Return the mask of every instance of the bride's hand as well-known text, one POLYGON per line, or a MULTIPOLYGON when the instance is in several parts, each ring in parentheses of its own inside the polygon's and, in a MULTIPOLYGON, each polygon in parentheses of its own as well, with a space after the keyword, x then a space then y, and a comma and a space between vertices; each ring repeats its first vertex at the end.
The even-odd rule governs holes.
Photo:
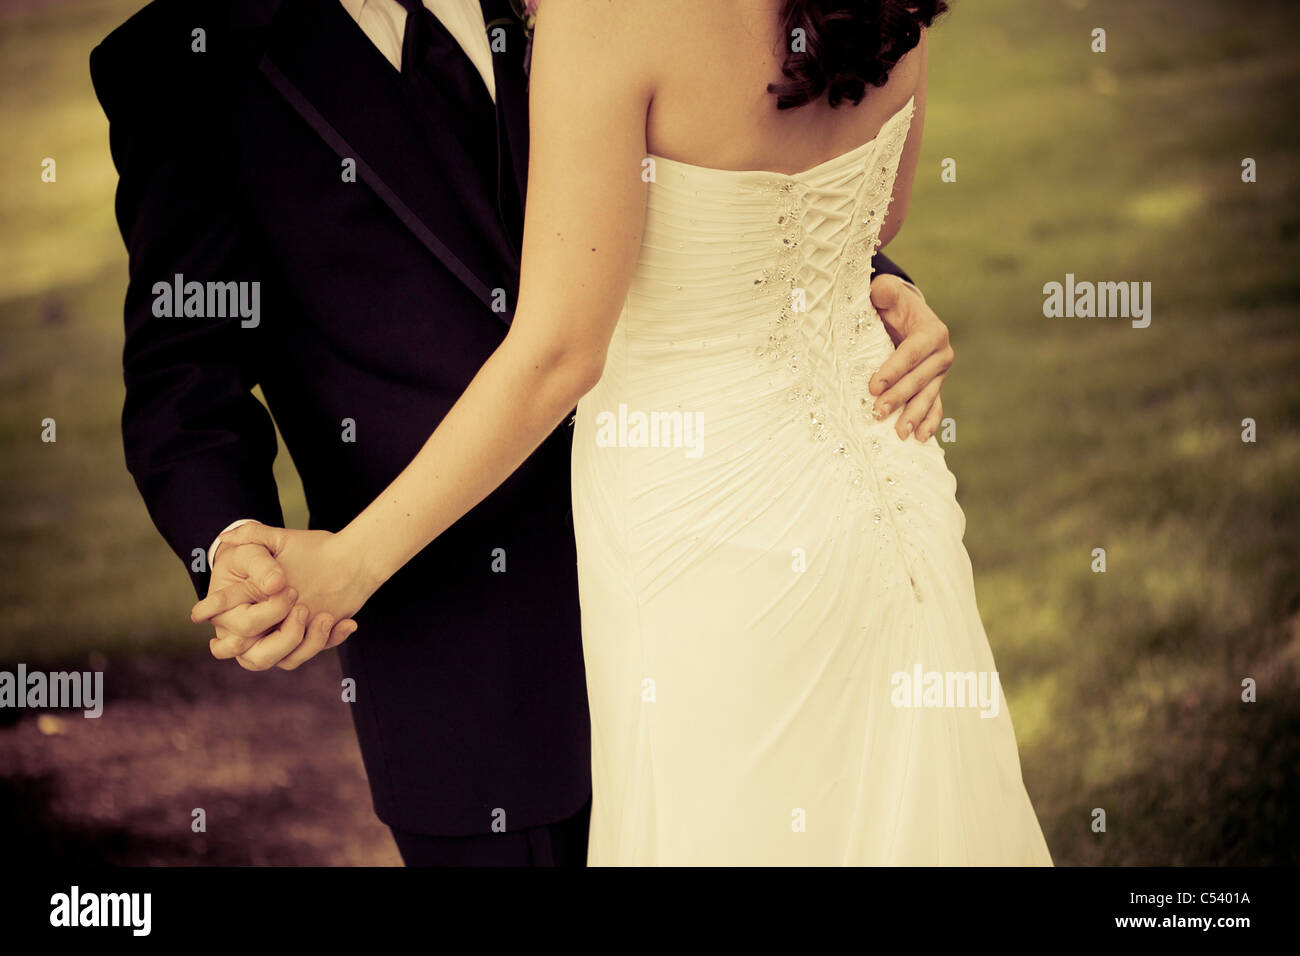
MULTIPOLYGON (((359 556, 340 542, 339 536, 326 531, 305 531, 276 528, 251 521, 220 536, 221 544, 231 546, 253 543, 263 546, 274 556, 298 595, 297 605, 288 613, 297 626, 274 630, 239 656, 239 662, 248 669, 263 670, 273 666, 291 670, 326 648, 337 646, 357 629, 352 617, 379 586, 369 583, 359 556), (298 641, 284 635, 302 635, 298 641)), ((191 618, 198 623, 225 610, 219 594, 209 596, 195 606, 191 618)))

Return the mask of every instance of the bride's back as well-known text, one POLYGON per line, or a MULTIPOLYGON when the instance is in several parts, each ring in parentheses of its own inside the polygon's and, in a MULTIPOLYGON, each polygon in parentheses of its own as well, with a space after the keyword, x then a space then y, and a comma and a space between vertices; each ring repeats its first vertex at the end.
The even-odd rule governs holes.
POLYGON ((786 0, 670 0, 660 3, 663 34, 656 59, 659 70, 647 122, 647 146, 652 153, 694 165, 723 169, 796 173, 854 149, 874 137, 884 122, 916 94, 916 130, 921 129, 925 42, 900 60, 883 87, 868 86, 861 104, 830 107, 825 94, 815 102, 793 109, 777 110, 777 97, 767 91, 768 84, 783 81, 781 68, 792 41, 781 18, 786 0))
MULTIPOLYGON (((599 383, 581 400, 579 419, 594 422, 598 409, 677 409, 703 416, 728 454, 683 466, 681 457, 637 459, 635 483, 650 482, 636 507, 649 520, 669 508, 684 516, 697 481, 730 487, 737 462, 760 475, 811 478, 858 488, 878 441, 867 382, 893 351, 893 342, 870 302, 871 255, 901 219, 916 149, 924 54, 898 66, 882 87, 867 86, 862 103, 832 109, 825 87, 812 89, 807 104, 782 111, 767 85, 783 80, 782 0, 761 2, 660 0, 638 9, 645 55, 634 70, 648 95, 645 147, 651 155, 639 249, 599 383), (807 456, 810 426, 818 446, 831 450, 818 465, 807 456)), ((574 438, 575 488, 630 487, 621 456, 598 464, 587 459, 600 442, 581 425, 574 438), (589 483, 576 477, 590 465, 589 483)), ((826 2, 815 10, 850 6, 862 15, 857 27, 831 36, 843 58, 864 49, 860 76, 872 76, 871 51, 881 47, 865 14, 872 4, 826 2)))

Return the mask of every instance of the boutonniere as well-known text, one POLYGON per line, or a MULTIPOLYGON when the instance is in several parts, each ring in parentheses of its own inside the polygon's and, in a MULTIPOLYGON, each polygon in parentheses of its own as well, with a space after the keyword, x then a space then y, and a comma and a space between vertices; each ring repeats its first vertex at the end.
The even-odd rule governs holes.
POLYGON ((538 7, 541 0, 510 0, 517 16, 523 25, 526 36, 531 39, 535 27, 538 7))

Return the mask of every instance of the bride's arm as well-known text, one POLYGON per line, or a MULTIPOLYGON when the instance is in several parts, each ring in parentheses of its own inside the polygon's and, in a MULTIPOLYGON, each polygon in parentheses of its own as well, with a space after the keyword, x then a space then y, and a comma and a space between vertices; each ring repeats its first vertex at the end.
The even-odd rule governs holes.
POLYGON ((549 0, 536 28, 530 83, 531 144, 520 297, 510 331, 407 468, 340 535, 339 544, 361 555, 373 587, 388 578, 502 483, 533 452, 599 378, 640 247, 647 188, 641 177, 651 83, 641 55, 636 17, 606 0, 549 0))
POLYGON ((881 229, 880 246, 885 247, 900 231, 908 210, 920 152, 925 118, 928 68, 928 29, 921 29, 919 44, 902 59, 895 71, 915 70, 914 91, 914 113, 901 155, 888 212, 881 229))

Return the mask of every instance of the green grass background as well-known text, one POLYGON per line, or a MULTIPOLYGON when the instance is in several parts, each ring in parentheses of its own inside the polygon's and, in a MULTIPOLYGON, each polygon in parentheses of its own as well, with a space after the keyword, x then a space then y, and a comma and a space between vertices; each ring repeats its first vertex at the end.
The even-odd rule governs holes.
MULTIPOLYGON (((1300 338, 1296 260, 1300 235, 1300 58, 1294 48, 1300 10, 1284 0, 1248 5, 1200 0, 960 0, 933 38, 926 142, 908 224, 890 252, 912 272, 952 330, 958 359, 943 396, 958 433, 947 454, 958 479, 980 604, 1016 724, 1026 782, 1058 864, 1296 863, 1300 858, 1295 806, 1300 790, 1300 494, 1300 338), (1141 331, 1118 319, 1044 319, 1042 285, 1072 272, 1080 279, 1151 281, 1154 320, 1141 331), (1259 182, 1241 183, 1242 158, 1258 161, 1259 182), (1108 53, 1090 52, 1094 27, 1107 29, 1108 53), (1091 550, 1106 548, 1108 572, 1091 573, 1091 550), (1241 703, 1241 681, 1257 680, 1259 702, 1241 703), (1258 422, 1258 442, 1241 442, 1241 420, 1258 422), (957 182, 940 182, 940 161, 956 160, 957 182), (1090 830, 1093 808, 1107 811, 1107 832, 1090 830)), ((204 636, 184 619, 192 595, 180 566, 162 545, 123 466, 118 419, 123 396, 119 362, 125 258, 111 212, 115 176, 85 64, 92 45, 141 4, 116 0, 44 4, 3 0, 0 4, 0 324, 0 475, 0 661, 71 661, 95 652, 113 655, 206 652, 204 636), (57 160, 57 183, 39 181, 44 156, 57 160), (44 417, 57 419, 58 442, 40 441, 44 417)), ((278 469, 289 522, 305 521, 300 486, 285 455, 278 469)))

